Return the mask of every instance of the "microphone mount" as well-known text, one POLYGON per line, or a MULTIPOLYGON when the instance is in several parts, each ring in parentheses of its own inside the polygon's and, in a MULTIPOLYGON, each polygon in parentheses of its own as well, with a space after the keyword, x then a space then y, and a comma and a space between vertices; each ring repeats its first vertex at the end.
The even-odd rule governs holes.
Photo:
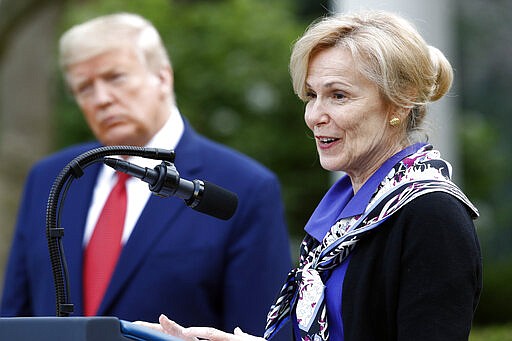
POLYGON ((117 155, 138 156, 151 159, 160 160, 173 164, 175 159, 175 152, 170 150, 155 148, 149 148, 130 146, 107 146, 93 149, 80 155, 75 158, 64 167, 56 178, 51 188, 48 199, 46 214, 46 231, 51 264, 53 273, 56 295, 56 316, 66 317, 73 313, 74 307, 70 300, 69 285, 67 266, 62 243, 62 238, 64 234, 64 229, 60 225, 60 214, 67 190, 68 190, 73 180, 82 176, 86 167, 97 162, 103 162, 104 156, 117 155))

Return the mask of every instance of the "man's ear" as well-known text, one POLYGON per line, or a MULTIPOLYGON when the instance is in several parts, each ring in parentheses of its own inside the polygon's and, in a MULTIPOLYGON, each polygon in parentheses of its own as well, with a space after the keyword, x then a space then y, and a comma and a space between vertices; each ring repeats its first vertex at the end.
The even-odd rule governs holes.
POLYGON ((173 94, 174 92, 174 80, 172 70, 169 66, 165 67, 162 67, 157 74, 154 75, 154 81, 157 82, 157 86, 158 86, 162 94, 167 97, 168 96, 173 94))

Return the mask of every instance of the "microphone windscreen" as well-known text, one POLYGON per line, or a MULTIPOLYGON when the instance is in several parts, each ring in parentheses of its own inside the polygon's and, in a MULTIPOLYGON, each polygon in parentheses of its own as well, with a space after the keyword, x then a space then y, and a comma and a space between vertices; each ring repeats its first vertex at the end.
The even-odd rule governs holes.
POLYGON ((204 185, 204 189, 202 197, 198 205, 192 208, 195 210, 215 217, 224 220, 230 219, 236 211, 238 204, 238 196, 234 193, 216 185, 214 183, 203 181, 204 185))

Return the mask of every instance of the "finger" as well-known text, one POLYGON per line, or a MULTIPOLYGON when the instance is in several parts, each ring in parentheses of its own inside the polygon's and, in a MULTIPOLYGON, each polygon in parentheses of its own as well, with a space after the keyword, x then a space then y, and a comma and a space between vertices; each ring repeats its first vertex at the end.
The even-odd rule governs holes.
POLYGON ((159 318, 159 322, 163 329, 168 332, 172 335, 177 334, 181 335, 184 328, 175 322, 171 320, 166 316, 162 314, 159 318))
POLYGON ((142 321, 135 321, 131 323, 142 326, 156 330, 161 332, 165 332, 164 331, 161 325, 157 323, 153 323, 142 321))
POLYGON ((248 334, 242 331, 240 327, 236 327, 233 334, 240 337, 240 340, 245 340, 250 341, 248 340, 255 341, 265 341, 265 339, 248 334))
POLYGON ((183 330, 184 332, 185 328, 175 322, 171 320, 166 316, 162 314, 161 316, 160 314, 159 320, 160 324, 163 329, 164 332, 168 334, 182 339, 186 341, 198 341, 196 340, 198 339, 191 335, 184 335, 183 330))
POLYGON ((250 335, 242 331, 240 327, 236 327, 234 330, 234 335, 245 336, 247 336, 250 335))
POLYGON ((201 339, 206 339, 212 341, 235 341, 240 340, 239 337, 229 333, 224 332, 214 328, 208 327, 191 327, 183 330, 183 335, 188 336, 194 336, 201 339))

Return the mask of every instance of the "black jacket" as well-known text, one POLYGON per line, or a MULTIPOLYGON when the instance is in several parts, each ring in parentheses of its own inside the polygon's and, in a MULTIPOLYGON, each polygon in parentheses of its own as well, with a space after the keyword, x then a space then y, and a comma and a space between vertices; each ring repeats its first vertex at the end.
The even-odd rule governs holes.
POLYGON ((466 206, 448 194, 437 192, 421 196, 402 208, 369 235, 359 241, 353 252, 344 282, 342 304, 342 310, 345 341, 384 340, 438 341, 447 340, 452 341, 467 340, 482 287, 482 269, 480 248, 473 222, 466 206))

